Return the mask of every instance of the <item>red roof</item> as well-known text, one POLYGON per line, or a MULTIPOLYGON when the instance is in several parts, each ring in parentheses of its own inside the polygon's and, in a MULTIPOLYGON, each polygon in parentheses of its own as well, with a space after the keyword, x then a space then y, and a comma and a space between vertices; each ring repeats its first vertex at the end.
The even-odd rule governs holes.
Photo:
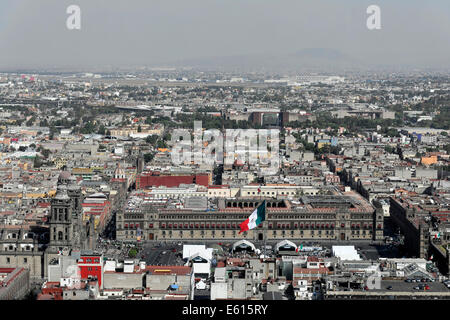
POLYGON ((323 274, 328 273, 330 272, 328 268, 324 267, 314 268, 310 268, 294 267, 293 272, 295 278, 295 274, 301 274, 299 273, 306 274, 323 274))
POLYGON ((207 174, 192 175, 178 176, 164 176, 154 175, 154 173, 148 174, 149 173, 144 173, 137 177, 137 181, 139 181, 139 188, 151 187, 154 186, 158 187, 160 186, 173 187, 177 187, 181 184, 195 184, 199 185, 208 186, 209 182, 209 178, 207 174))
POLYGON ((151 272, 151 274, 172 274, 183 275, 190 274, 192 269, 190 268, 192 267, 184 266, 146 266, 145 270, 151 272))
POLYGON ((51 204, 49 203, 45 203, 41 202, 37 204, 39 206, 37 207, 45 208, 50 207, 51 204))
POLYGON ((40 293, 39 295, 38 293, 37 300, 55 300, 55 297, 53 295, 49 294, 44 294, 40 293))
POLYGON ((318 257, 312 256, 308 256, 307 259, 308 262, 319 262, 319 261, 318 257))

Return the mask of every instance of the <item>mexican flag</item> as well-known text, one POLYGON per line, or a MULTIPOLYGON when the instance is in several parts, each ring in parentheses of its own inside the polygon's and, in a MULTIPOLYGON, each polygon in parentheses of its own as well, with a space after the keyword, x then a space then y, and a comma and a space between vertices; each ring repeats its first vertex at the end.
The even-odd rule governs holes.
POLYGON ((256 208, 249 217, 249 218, 240 224, 240 231, 239 233, 250 230, 255 228, 265 220, 266 212, 266 203, 264 200, 263 203, 256 208))

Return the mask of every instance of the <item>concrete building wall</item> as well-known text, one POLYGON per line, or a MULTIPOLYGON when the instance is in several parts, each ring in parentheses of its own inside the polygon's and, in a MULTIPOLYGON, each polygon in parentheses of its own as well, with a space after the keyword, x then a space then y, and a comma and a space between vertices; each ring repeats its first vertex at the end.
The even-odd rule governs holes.
POLYGON ((30 271, 30 278, 34 278, 39 279, 45 275, 44 268, 43 256, 43 252, 16 252, 0 251, 0 266, 4 267, 25 268, 30 271))
POLYGON ((409 217, 414 216, 414 212, 410 210, 407 210, 400 205, 395 199, 391 198, 390 205, 390 215, 393 221, 401 230, 401 231, 405 236, 405 243, 409 252, 415 255, 419 258, 426 258, 428 251, 428 237, 426 237, 426 231, 424 228, 416 227, 411 221, 409 217))
POLYGON ((433 169, 416 169, 416 177, 419 178, 424 178, 437 179, 438 177, 438 171, 433 169))
POLYGON ((89 290, 65 290, 63 293, 63 300, 89 300, 89 290))
POLYGON ((222 283, 211 283, 211 300, 226 299, 228 298, 228 283, 224 282, 222 283))

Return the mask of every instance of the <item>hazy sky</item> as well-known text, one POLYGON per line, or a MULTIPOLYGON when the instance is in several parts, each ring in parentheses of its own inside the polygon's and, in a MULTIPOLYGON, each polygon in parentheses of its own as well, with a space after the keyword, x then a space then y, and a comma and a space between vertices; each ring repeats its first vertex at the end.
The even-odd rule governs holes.
POLYGON ((246 0, 46 0, 0 0, 0 69, 10 68, 119 65, 164 64, 185 59, 222 56, 271 54, 280 55, 293 53, 306 48, 332 48, 370 64, 434 66, 450 68, 450 0, 246 0), (371 3, 381 7, 381 30, 369 31, 366 26, 366 9, 371 3), (66 9, 71 3, 81 7, 81 30, 67 30, 66 25, 66 9))

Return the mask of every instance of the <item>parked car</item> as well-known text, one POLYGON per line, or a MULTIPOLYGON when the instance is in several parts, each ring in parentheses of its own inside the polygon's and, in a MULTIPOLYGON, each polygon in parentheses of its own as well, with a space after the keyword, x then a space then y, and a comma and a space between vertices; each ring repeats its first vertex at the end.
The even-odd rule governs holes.
POLYGON ((387 289, 388 290, 392 290, 394 288, 392 286, 388 286, 387 289))

